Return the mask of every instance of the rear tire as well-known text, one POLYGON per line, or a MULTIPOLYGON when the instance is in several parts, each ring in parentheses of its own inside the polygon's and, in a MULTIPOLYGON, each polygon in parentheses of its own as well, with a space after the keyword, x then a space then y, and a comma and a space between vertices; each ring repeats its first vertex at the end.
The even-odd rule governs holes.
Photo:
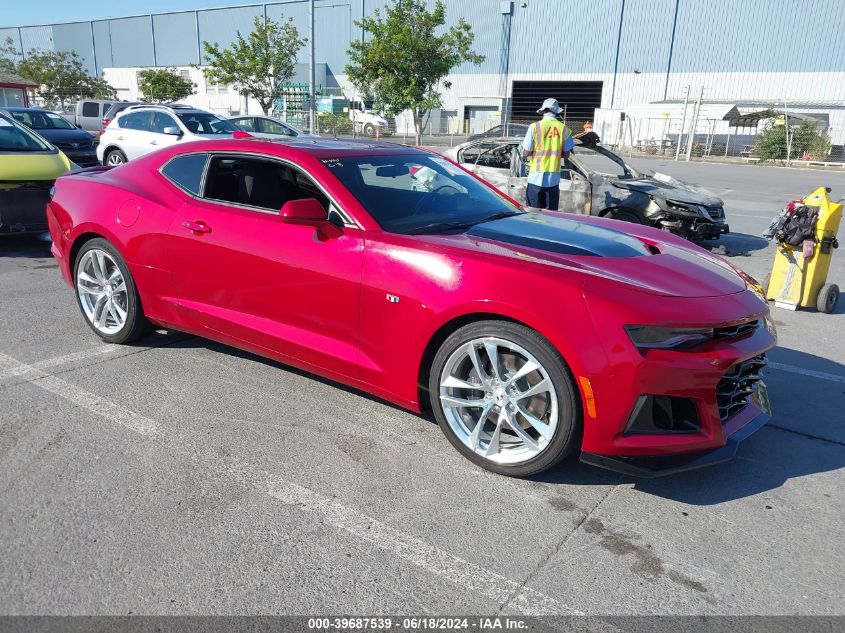
POLYGON ((581 423, 580 399, 569 371, 557 350, 536 331, 515 323, 488 320, 469 324, 457 330, 444 341, 433 360, 429 381, 432 408, 437 422, 452 445, 472 462, 495 473, 515 477, 529 476, 550 468, 566 457, 575 447, 581 423), (462 404, 474 401, 479 404, 462 404))
POLYGON ((839 297, 840 291, 838 285, 826 283, 821 288, 817 297, 817 308, 820 312, 828 314, 833 312, 839 297))
POLYGON ((124 164, 128 162, 125 154, 119 149, 111 149, 105 154, 104 159, 104 165, 118 166, 124 164))
POLYGON ((128 343, 144 336, 152 330, 152 326, 144 315, 138 291, 127 264, 115 247, 104 238, 95 238, 85 243, 80 249, 73 266, 74 282, 78 304, 87 324, 100 338, 109 343, 118 344, 128 343))

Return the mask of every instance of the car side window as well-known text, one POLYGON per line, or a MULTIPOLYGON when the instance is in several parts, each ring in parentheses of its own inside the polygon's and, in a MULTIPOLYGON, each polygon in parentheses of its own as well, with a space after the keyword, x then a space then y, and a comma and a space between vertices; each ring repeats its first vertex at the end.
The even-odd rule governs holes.
POLYGON ((164 165, 160 172, 175 185, 194 195, 199 195, 203 173, 208 156, 206 153, 185 155, 174 158, 164 165))
POLYGON ((150 126, 150 112, 132 112, 124 116, 119 119, 119 127, 127 129, 139 130, 144 131, 148 131, 150 126))
POLYGON ((98 117, 100 112, 99 108, 99 104, 94 102, 83 102, 81 113, 83 117, 98 117))
POLYGON ((178 128, 176 121, 168 114, 161 112, 153 112, 152 122, 150 130, 155 133, 163 134, 166 127, 174 127, 178 128))
POLYGON ((259 119, 258 122, 261 132, 278 135, 295 136, 295 135, 290 129, 271 119, 259 119))
POLYGON ((205 185, 204 198, 253 207, 278 213, 287 201, 305 198, 316 198, 328 210, 329 200, 311 179, 303 173, 285 164, 275 161, 258 159, 250 157, 213 156, 209 166, 205 185))
POLYGON ((233 118, 232 122, 241 129, 247 131, 253 132, 257 130, 255 130, 254 119, 249 117, 244 117, 246 118, 234 119, 233 118))

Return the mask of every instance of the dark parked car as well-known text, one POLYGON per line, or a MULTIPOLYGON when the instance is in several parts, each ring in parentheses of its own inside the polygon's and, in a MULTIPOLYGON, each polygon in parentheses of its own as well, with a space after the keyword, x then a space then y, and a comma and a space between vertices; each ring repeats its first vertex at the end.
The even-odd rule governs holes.
POLYGON ((93 137, 89 132, 76 128, 60 115, 40 108, 15 108, 5 109, 15 120, 34 130, 41 136, 63 152, 71 161, 81 166, 91 166, 98 165, 95 142, 93 137))

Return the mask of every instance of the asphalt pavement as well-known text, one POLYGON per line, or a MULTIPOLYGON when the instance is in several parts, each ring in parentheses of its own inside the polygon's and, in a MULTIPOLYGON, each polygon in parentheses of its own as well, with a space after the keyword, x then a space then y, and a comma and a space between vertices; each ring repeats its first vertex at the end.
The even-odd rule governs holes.
MULTIPOLYGON (((781 340, 766 379, 775 414, 772 422, 744 443, 734 462, 668 478, 640 480, 581 465, 575 458, 529 481, 491 475, 458 456, 429 417, 414 415, 361 393, 216 343, 174 332, 158 332, 132 346, 105 346, 87 327, 45 244, 30 239, 2 238, 0 248, 0 614, 578 614, 845 614, 845 298, 831 315, 773 309, 781 340)), ((732 233, 719 242, 733 262, 760 278, 771 265, 772 247, 758 236, 785 201, 827 184, 837 197, 845 195, 845 173, 634 159, 632 163, 704 185, 724 198, 732 233)), ((836 255, 831 277, 845 286, 845 252, 836 255)))

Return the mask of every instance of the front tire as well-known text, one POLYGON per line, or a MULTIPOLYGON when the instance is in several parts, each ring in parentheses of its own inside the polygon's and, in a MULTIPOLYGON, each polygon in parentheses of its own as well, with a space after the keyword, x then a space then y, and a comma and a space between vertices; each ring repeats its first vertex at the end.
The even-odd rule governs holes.
POLYGON ((373 125, 369 123, 365 125, 364 130, 365 135, 369 136, 370 137, 375 137, 376 135, 376 131, 374 126, 373 125))
POLYGON ((119 149, 110 149, 104 157, 104 165, 118 166, 124 164, 128 162, 125 154, 119 149))
POLYGON ((556 349, 537 332, 521 325, 502 321, 479 321, 460 328, 446 339, 435 356, 429 379, 429 390, 434 414, 441 429, 455 448, 471 461, 490 471, 509 476, 524 477, 546 470, 559 462, 573 450, 581 420, 579 401, 570 373, 556 349))
POLYGON ((147 334, 152 328, 143 313, 137 288, 126 263, 115 247, 104 238, 95 238, 85 243, 80 250, 74 263, 74 278, 78 304, 86 322, 97 335, 106 342, 117 344, 129 343, 147 334))
POLYGON ((625 209, 615 209, 607 214, 607 217, 617 220, 637 224, 644 224, 642 217, 636 212, 625 209))
POLYGON ((820 312, 828 314, 833 312, 839 297, 840 291, 838 285, 827 283, 821 287, 817 297, 817 308, 820 312))

